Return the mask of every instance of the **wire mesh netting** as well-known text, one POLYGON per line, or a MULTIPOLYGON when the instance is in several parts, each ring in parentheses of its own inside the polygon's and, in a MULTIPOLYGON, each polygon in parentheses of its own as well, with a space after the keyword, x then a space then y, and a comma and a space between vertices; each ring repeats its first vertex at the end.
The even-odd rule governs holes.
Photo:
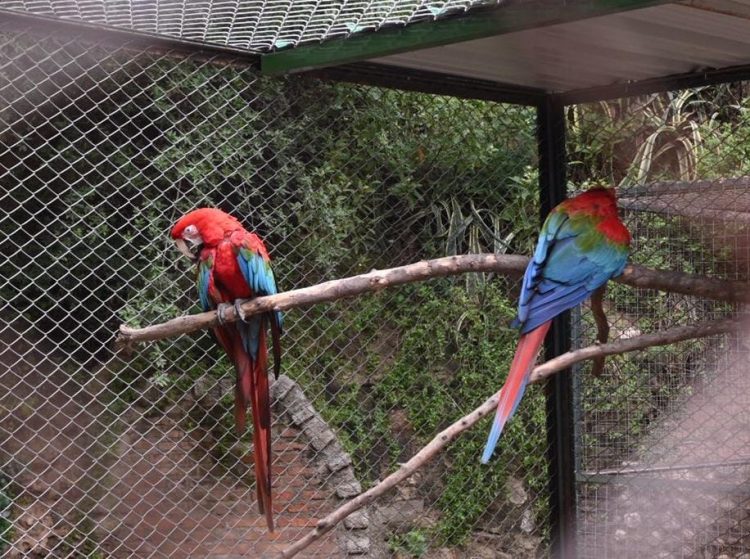
MULTIPOLYGON (((146 325, 198 310, 190 263, 180 260, 166 233, 179 215, 199 205, 216 205, 234 214, 267 241, 282 290, 437 256, 469 252, 530 252, 539 226, 534 109, 304 79, 266 79, 231 60, 152 50, 2 24, 0 81, 3 259, 0 322, 0 508, 0 551, 10 556, 269 557, 313 528, 315 520, 394 470, 444 426, 470 410, 501 384, 514 349, 516 333, 506 327, 513 315, 517 284, 487 273, 438 280, 288 313, 282 378, 273 386, 276 535, 268 536, 254 498, 250 437, 232 433, 232 369, 207 332, 116 353, 112 337, 119 324, 146 325)), ((591 379, 586 365, 575 371, 578 557, 742 557, 750 551, 746 336, 709 337, 609 359, 603 376, 591 379)), ((746 84, 731 84, 567 108, 570 192, 598 183, 617 185, 625 219, 633 234, 633 260, 647 266, 746 281, 750 275, 749 110, 746 84)), ((486 424, 465 434, 441 458, 304 552, 310 557, 535 557, 548 555, 550 518, 544 396, 532 388, 505 433, 492 468, 478 465, 486 424)), ((613 284, 604 301, 615 339, 733 314, 732 305, 613 284)), ((585 345, 595 337, 592 318, 586 308, 574 314, 574 344, 585 345)), ((149 19, 147 31, 169 32, 149 19)))
POLYGON ((244 2, 240 0, 214 0, 209 2, 105 0, 55 0, 47 1, 25 0, 0 0, 0 8, 16 11, 126 29, 246 50, 264 51, 348 36, 365 31, 376 31, 384 27, 405 25, 464 12, 476 7, 496 6, 500 0, 449 0, 425 1, 407 0, 333 1, 321 2, 317 0, 275 0, 256 2, 244 2))
MULTIPOLYGON (((510 361, 516 332, 504 327, 514 314, 510 282, 484 273, 436 281, 287 313, 282 378, 274 384, 274 492, 277 532, 269 537, 254 498, 250 436, 234 435, 231 407, 233 370, 207 332, 176 338, 115 354, 113 335, 119 324, 146 325, 198 310, 191 264, 178 258, 167 232, 179 215, 200 205, 216 205, 234 214, 267 241, 282 290, 455 252, 529 252, 539 223, 533 109, 300 79, 262 80, 250 69, 218 60, 97 43, 72 35, 51 36, 8 25, 0 29, 2 137, 3 268, 0 368, 2 547, 9 556, 206 557, 269 556, 313 528, 316 519, 394 470, 445 425, 472 409, 500 384, 510 361)), ((474 430, 411 481, 349 520, 302 555, 310 557, 418 555, 475 556, 506 552, 515 557, 544 555, 549 532, 544 396, 533 388, 507 433, 493 469, 478 464, 486 430, 474 430)))
MULTIPOLYGON (((750 547, 750 520, 747 497, 750 456, 748 452, 748 382, 746 334, 687 341, 608 360, 606 371, 599 379, 588 375, 588 366, 581 367, 576 376, 576 418, 578 506, 578 552, 580 557, 745 557, 750 547)), ((746 84, 729 84, 578 106, 569 109, 569 174, 576 188, 598 180, 619 186, 620 205, 633 236, 632 260, 652 268, 677 270, 706 276, 747 281, 750 271, 748 262, 750 202, 747 161, 749 107, 746 84)), ((612 338, 626 338, 679 325, 692 324, 734 313, 732 306, 694 297, 611 285, 607 299, 612 338)), ((576 315, 579 345, 593 339, 595 328, 587 312, 576 315)))

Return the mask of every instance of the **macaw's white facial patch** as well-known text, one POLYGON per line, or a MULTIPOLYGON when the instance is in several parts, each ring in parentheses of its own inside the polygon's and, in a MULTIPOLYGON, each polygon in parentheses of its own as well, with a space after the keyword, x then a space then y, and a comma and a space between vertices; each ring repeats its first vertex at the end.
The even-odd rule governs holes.
POLYGON ((189 242, 193 247, 203 244, 203 240, 196 226, 191 224, 184 229, 182 237, 185 241, 189 242))

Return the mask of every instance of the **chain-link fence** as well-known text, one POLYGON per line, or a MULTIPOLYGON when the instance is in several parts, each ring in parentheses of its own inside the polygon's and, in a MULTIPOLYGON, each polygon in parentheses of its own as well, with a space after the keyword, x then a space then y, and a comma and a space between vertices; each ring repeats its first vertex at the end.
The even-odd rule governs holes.
MULTIPOLYGON (((3 263, 0 326, 0 508, 0 551, 10 556, 191 557, 269 557, 311 529, 318 518, 392 471, 444 426, 473 408, 502 383, 517 335, 506 326, 514 314, 516 283, 486 273, 443 279, 287 313, 282 379, 273 386, 275 535, 268 535, 254 500, 250 438, 232 432, 232 369, 207 332, 116 353, 112 338, 119 324, 146 325, 198 310, 191 265, 179 259, 167 234, 176 217, 200 205, 216 205, 235 215, 267 241, 282 290, 446 254, 473 252, 530 253, 539 226, 535 109, 306 79, 267 79, 233 60, 121 44, 0 23, 0 81, 3 263)), ((750 549, 750 518, 747 514, 747 353, 743 336, 722 336, 609 358, 604 375, 592 379, 585 364, 575 374, 578 556, 740 557, 750 549)), ((598 183, 617 185, 625 218, 633 234, 633 260, 650 267, 745 280, 750 274, 748 148, 750 99, 741 83, 566 108, 570 190, 598 183)), ((491 468, 479 465, 487 424, 462 436, 444 456, 304 552, 307 557, 537 557, 549 554, 550 519, 545 399, 532 387, 504 436, 491 468)), ((612 338, 628 337, 732 313, 731 305, 612 284, 605 302, 612 338)), ((574 343, 584 345, 594 338, 590 312, 574 312, 574 343)))
MULTIPOLYGON (((251 68, 177 52, 144 51, 70 35, 50 36, 8 24, 0 29, 3 187, 2 360, 2 546, 10 556, 204 557, 269 556, 311 529, 317 518, 395 469, 445 425, 473 408, 502 383, 512 352, 516 333, 505 327, 515 312, 508 281, 486 274, 441 280, 287 313, 282 378, 274 387, 274 492, 277 532, 269 537, 255 501, 249 439, 233 433, 231 403, 233 371, 208 333, 155 343, 127 355, 114 353, 113 336, 119 324, 146 325, 198 310, 191 265, 180 260, 167 234, 176 217, 200 205, 216 205, 234 214, 267 241, 282 290, 451 253, 504 251, 528 253, 539 225, 534 109, 300 79, 261 79, 251 68)), ((474 430, 411 482, 346 522, 304 555, 317 557, 511 553, 514 557, 542 555, 549 542, 544 396, 534 388, 506 436, 493 468, 478 464, 486 430, 474 430)))
MULTIPOLYGON (((745 557, 750 549, 750 525, 747 496, 750 450, 748 446, 748 380, 746 335, 736 335, 683 342, 608 360, 606 371, 599 379, 589 376, 587 364, 576 374, 576 459, 578 506, 578 556, 583 557, 745 557)), ((569 176, 577 188, 598 180, 617 185, 625 220, 633 235, 632 260, 652 268, 676 270, 713 277, 748 280, 750 273, 748 258, 750 205, 748 157, 750 99, 743 83, 642 96, 569 108, 569 176)), ((732 306, 699 298, 612 285, 607 296, 607 314, 612 327, 611 338, 623 338, 719 317, 735 311, 732 306)), ((577 314, 577 343, 588 343, 596 331, 588 312, 577 314)))

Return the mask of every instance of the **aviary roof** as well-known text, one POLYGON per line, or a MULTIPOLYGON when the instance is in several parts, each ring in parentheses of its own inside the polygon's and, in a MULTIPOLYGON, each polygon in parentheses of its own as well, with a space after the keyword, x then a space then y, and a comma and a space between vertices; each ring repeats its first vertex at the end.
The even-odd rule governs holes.
POLYGON ((525 86, 555 93, 720 69, 750 64, 750 0, 694 0, 680 3, 666 3, 557 24, 549 25, 380 58, 378 62, 408 68, 413 68, 525 86))
POLYGON ((453 80, 474 80, 474 87, 497 86, 522 97, 552 93, 569 93, 568 99, 595 99, 602 88, 651 80, 730 70, 733 79, 750 77, 750 0, 248 0, 0 0, 0 9, 112 27, 202 43, 206 47, 227 47, 259 55, 264 74, 279 74, 363 62, 376 63, 380 73, 392 78, 416 71, 453 80))
POLYGON ((0 8, 33 14, 156 34, 187 40, 257 52, 266 52, 276 48, 283 48, 349 36, 355 33, 378 30, 385 26, 404 25, 465 12, 477 6, 494 6, 501 0, 0 0, 0 8))

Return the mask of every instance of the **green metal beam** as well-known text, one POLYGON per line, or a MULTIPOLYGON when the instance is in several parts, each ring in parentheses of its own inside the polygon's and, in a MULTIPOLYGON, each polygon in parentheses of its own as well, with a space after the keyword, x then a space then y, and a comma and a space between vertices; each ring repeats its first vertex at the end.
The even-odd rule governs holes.
POLYGON ((364 32, 340 39, 336 39, 313 45, 306 45, 265 54, 261 58, 262 74, 274 75, 303 71, 366 60, 421 49, 429 48, 535 28, 664 4, 673 3, 675 0, 570 0, 565 3, 551 3, 547 1, 526 1, 483 11, 479 10, 466 15, 384 29, 374 32, 364 32))

